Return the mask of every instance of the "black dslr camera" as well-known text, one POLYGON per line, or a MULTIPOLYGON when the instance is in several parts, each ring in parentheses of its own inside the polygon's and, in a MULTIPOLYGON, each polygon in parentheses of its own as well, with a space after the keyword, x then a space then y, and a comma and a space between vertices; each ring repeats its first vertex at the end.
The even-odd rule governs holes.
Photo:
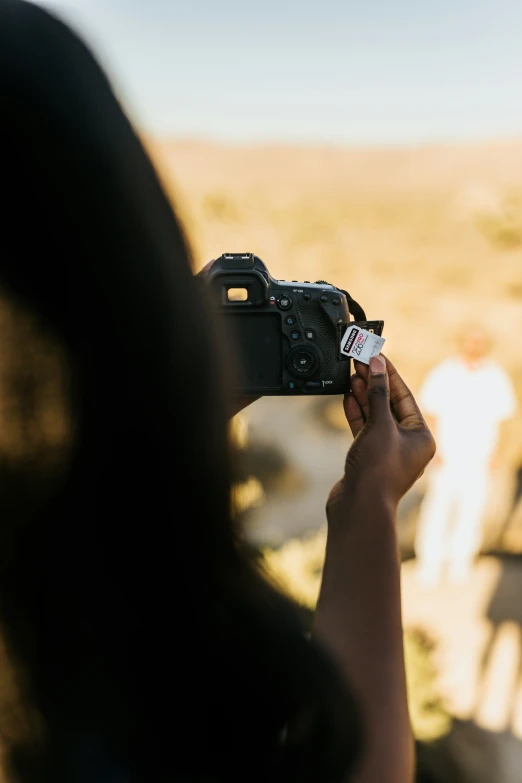
POLYGON ((347 392, 351 361, 340 353, 341 340, 353 315, 356 325, 380 335, 384 325, 383 321, 367 321, 362 309, 346 292, 324 281, 308 282, 276 280, 271 276, 262 260, 251 253, 222 254, 202 275, 214 302, 224 316, 232 338, 236 343, 239 361, 238 392, 247 396, 262 395, 340 394, 347 392))

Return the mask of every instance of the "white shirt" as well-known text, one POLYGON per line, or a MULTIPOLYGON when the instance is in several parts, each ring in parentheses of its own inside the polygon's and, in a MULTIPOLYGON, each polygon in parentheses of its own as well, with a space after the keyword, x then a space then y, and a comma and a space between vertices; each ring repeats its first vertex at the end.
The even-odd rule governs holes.
POLYGON ((504 370, 492 360, 484 360, 475 368, 470 368, 459 358, 451 358, 436 366, 428 375, 419 393, 419 401, 422 412, 437 418, 437 430, 436 435, 438 452, 445 461, 486 464, 494 452, 497 443, 500 423, 516 414, 517 403, 512 383, 504 370))

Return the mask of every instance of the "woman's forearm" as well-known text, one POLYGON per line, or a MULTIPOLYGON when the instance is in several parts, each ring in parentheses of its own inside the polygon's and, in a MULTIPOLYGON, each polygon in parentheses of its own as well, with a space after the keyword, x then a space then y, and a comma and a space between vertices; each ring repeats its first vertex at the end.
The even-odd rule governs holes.
POLYGON ((341 501, 329 514, 329 527, 325 565, 314 627, 314 637, 327 648, 358 698, 363 716, 366 744, 356 783, 412 783, 414 772, 414 750, 408 710, 404 661, 400 585, 400 565, 395 526, 396 508, 384 500, 374 488, 360 486, 357 492, 341 501))

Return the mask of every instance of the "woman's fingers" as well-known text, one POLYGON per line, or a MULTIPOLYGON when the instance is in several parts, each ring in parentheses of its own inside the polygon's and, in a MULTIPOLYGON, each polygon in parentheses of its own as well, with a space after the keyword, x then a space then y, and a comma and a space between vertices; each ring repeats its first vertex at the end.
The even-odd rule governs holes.
POLYGON ((354 360, 354 368, 357 375, 361 377, 367 382, 369 374, 369 369, 368 365, 358 361, 354 360))
POLYGON ((366 420, 361 408, 353 392, 350 392, 345 396, 343 404, 346 417, 354 438, 355 438, 365 425, 366 420))
POLYGON ((352 392, 359 405, 366 420, 368 417, 369 411, 367 389, 367 384, 363 378, 357 374, 353 374, 350 380, 350 384, 352 392))
MULTIPOLYGON (((390 394, 390 399, 393 411, 399 424, 418 423, 425 423, 422 415, 413 395, 390 360, 385 357, 386 362, 389 382, 390 394)), ((367 381, 369 374, 369 370, 368 366, 360 362, 355 362, 355 368, 358 375, 367 381)))
POLYGON ((413 395, 392 363, 386 358, 390 388, 390 396, 391 402, 397 421, 401 424, 405 424, 409 422, 424 422, 422 415, 413 395))
POLYGON ((369 408, 369 413, 368 418, 369 422, 377 424, 392 420, 392 415, 390 407, 390 391, 386 360, 383 356, 379 355, 371 358, 370 362, 367 386, 367 393, 369 408))

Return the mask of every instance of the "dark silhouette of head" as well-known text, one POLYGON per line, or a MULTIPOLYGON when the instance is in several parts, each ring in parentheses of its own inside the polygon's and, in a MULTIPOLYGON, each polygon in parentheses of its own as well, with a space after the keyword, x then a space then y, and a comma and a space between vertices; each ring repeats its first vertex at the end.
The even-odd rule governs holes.
POLYGON ((230 515, 230 458, 227 445, 226 386, 214 319, 193 277, 187 241, 145 152, 91 52, 66 26, 38 7, 16 0, 2 0, 0 7, 0 143, 3 194, 0 239, 1 410, 0 419, 0 607, 3 636, 20 697, 19 721, 25 729, 11 737, 11 765, 22 781, 54 781, 344 780, 355 762, 360 744, 356 708, 324 654, 307 640, 296 611, 262 579, 246 555, 230 515))

